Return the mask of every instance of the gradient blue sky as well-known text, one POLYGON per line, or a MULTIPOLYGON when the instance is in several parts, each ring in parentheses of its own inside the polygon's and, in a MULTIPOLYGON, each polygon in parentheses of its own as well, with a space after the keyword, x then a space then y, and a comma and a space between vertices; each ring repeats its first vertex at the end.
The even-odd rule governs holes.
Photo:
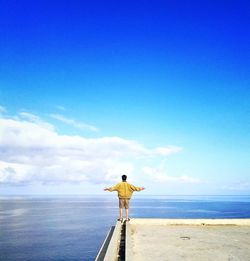
MULTIPOLYGON (((250 194, 250 20, 250 5, 247 1, 28 1, 1 1, 0 16, 0 101, 3 124, 9 119, 22 122, 20 114, 27 113, 42 121, 52 125, 58 135, 79 136, 89 139, 95 139, 107 137, 119 137, 127 141, 133 140, 150 149, 173 146, 181 149, 179 151, 164 155, 132 161, 134 168, 131 172, 132 180, 137 185, 146 185, 148 194, 250 194), (144 170, 148 167, 149 161, 152 172, 149 178, 144 170), (151 182, 155 174, 159 181, 151 182)), ((101 193, 102 186, 109 185, 108 176, 102 184, 102 176, 98 176, 93 183, 91 177, 77 185, 66 182, 44 182, 41 177, 24 180, 21 185, 14 182, 14 177, 0 181, 0 188, 3 194, 50 193, 101 193)), ((2 176, 7 175, 3 171, 10 164, 15 164, 14 151, 11 160, 5 153, 12 150, 2 142, 2 176)), ((38 123, 33 119, 26 116, 26 120, 38 123)), ((12 127, 6 125, 4 133, 12 127)), ((118 179, 121 174, 118 167, 117 172, 118 179)), ((24 164, 18 160, 18 164, 24 164)))

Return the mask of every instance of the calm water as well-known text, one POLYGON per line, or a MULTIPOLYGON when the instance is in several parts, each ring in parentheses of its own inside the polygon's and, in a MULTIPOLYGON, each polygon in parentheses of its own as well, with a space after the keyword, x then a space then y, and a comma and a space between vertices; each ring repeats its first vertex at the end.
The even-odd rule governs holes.
MULTIPOLYGON (((38 261, 45 260, 76 260, 89 261, 94 259, 110 227, 115 224, 118 211, 117 207, 118 203, 116 197, 111 197, 84 196, 76 197, 0 197, 0 260, 26 260, 38 261)), ((131 217, 168 218, 250 218, 250 196, 157 196, 143 197, 135 195, 131 203, 131 217)))

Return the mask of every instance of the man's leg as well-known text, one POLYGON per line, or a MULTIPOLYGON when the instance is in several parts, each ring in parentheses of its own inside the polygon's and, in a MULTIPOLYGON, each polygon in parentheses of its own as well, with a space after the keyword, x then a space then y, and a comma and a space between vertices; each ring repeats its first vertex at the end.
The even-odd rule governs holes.
POLYGON ((121 208, 119 208, 120 212, 120 220, 122 220, 123 216, 123 209, 121 208))
POLYGON ((122 199, 119 198, 119 208, 120 218, 119 218, 121 222, 122 220, 123 216, 122 218, 123 214, 123 206, 124 208, 122 199))
POLYGON ((129 208, 126 208, 126 219, 128 222, 129 218, 129 208))
POLYGON ((129 217, 129 206, 130 200, 128 199, 127 198, 125 202, 126 216, 126 220, 129 221, 130 220, 129 217))

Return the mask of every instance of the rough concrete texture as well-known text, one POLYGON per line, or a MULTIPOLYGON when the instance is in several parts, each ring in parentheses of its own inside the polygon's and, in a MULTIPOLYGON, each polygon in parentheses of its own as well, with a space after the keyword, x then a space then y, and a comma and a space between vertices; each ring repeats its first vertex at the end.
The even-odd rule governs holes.
POLYGON ((130 223, 127 231, 130 243, 131 250, 129 254, 131 260, 136 261, 166 261, 191 260, 200 261, 211 260, 211 261, 238 260, 245 261, 250 260, 250 225, 233 225, 232 223, 227 225, 214 224, 198 225, 189 224, 168 225, 155 222, 147 224, 147 222, 135 222, 130 223))

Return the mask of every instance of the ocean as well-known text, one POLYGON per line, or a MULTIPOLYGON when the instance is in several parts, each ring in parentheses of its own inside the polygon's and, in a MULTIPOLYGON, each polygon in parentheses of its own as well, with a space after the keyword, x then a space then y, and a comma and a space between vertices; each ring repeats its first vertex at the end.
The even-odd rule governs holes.
MULTIPOLYGON (((16 261, 20 260, 29 261, 47 261, 52 260, 59 261, 92 261, 94 260, 103 241, 110 227, 115 224, 118 217, 118 201, 115 195, 109 196, 20 196, 0 197, 0 260, 7 261, 16 261)), ((140 218, 250 218, 250 196, 147 196, 135 195, 131 202, 130 218, 140 218)))

